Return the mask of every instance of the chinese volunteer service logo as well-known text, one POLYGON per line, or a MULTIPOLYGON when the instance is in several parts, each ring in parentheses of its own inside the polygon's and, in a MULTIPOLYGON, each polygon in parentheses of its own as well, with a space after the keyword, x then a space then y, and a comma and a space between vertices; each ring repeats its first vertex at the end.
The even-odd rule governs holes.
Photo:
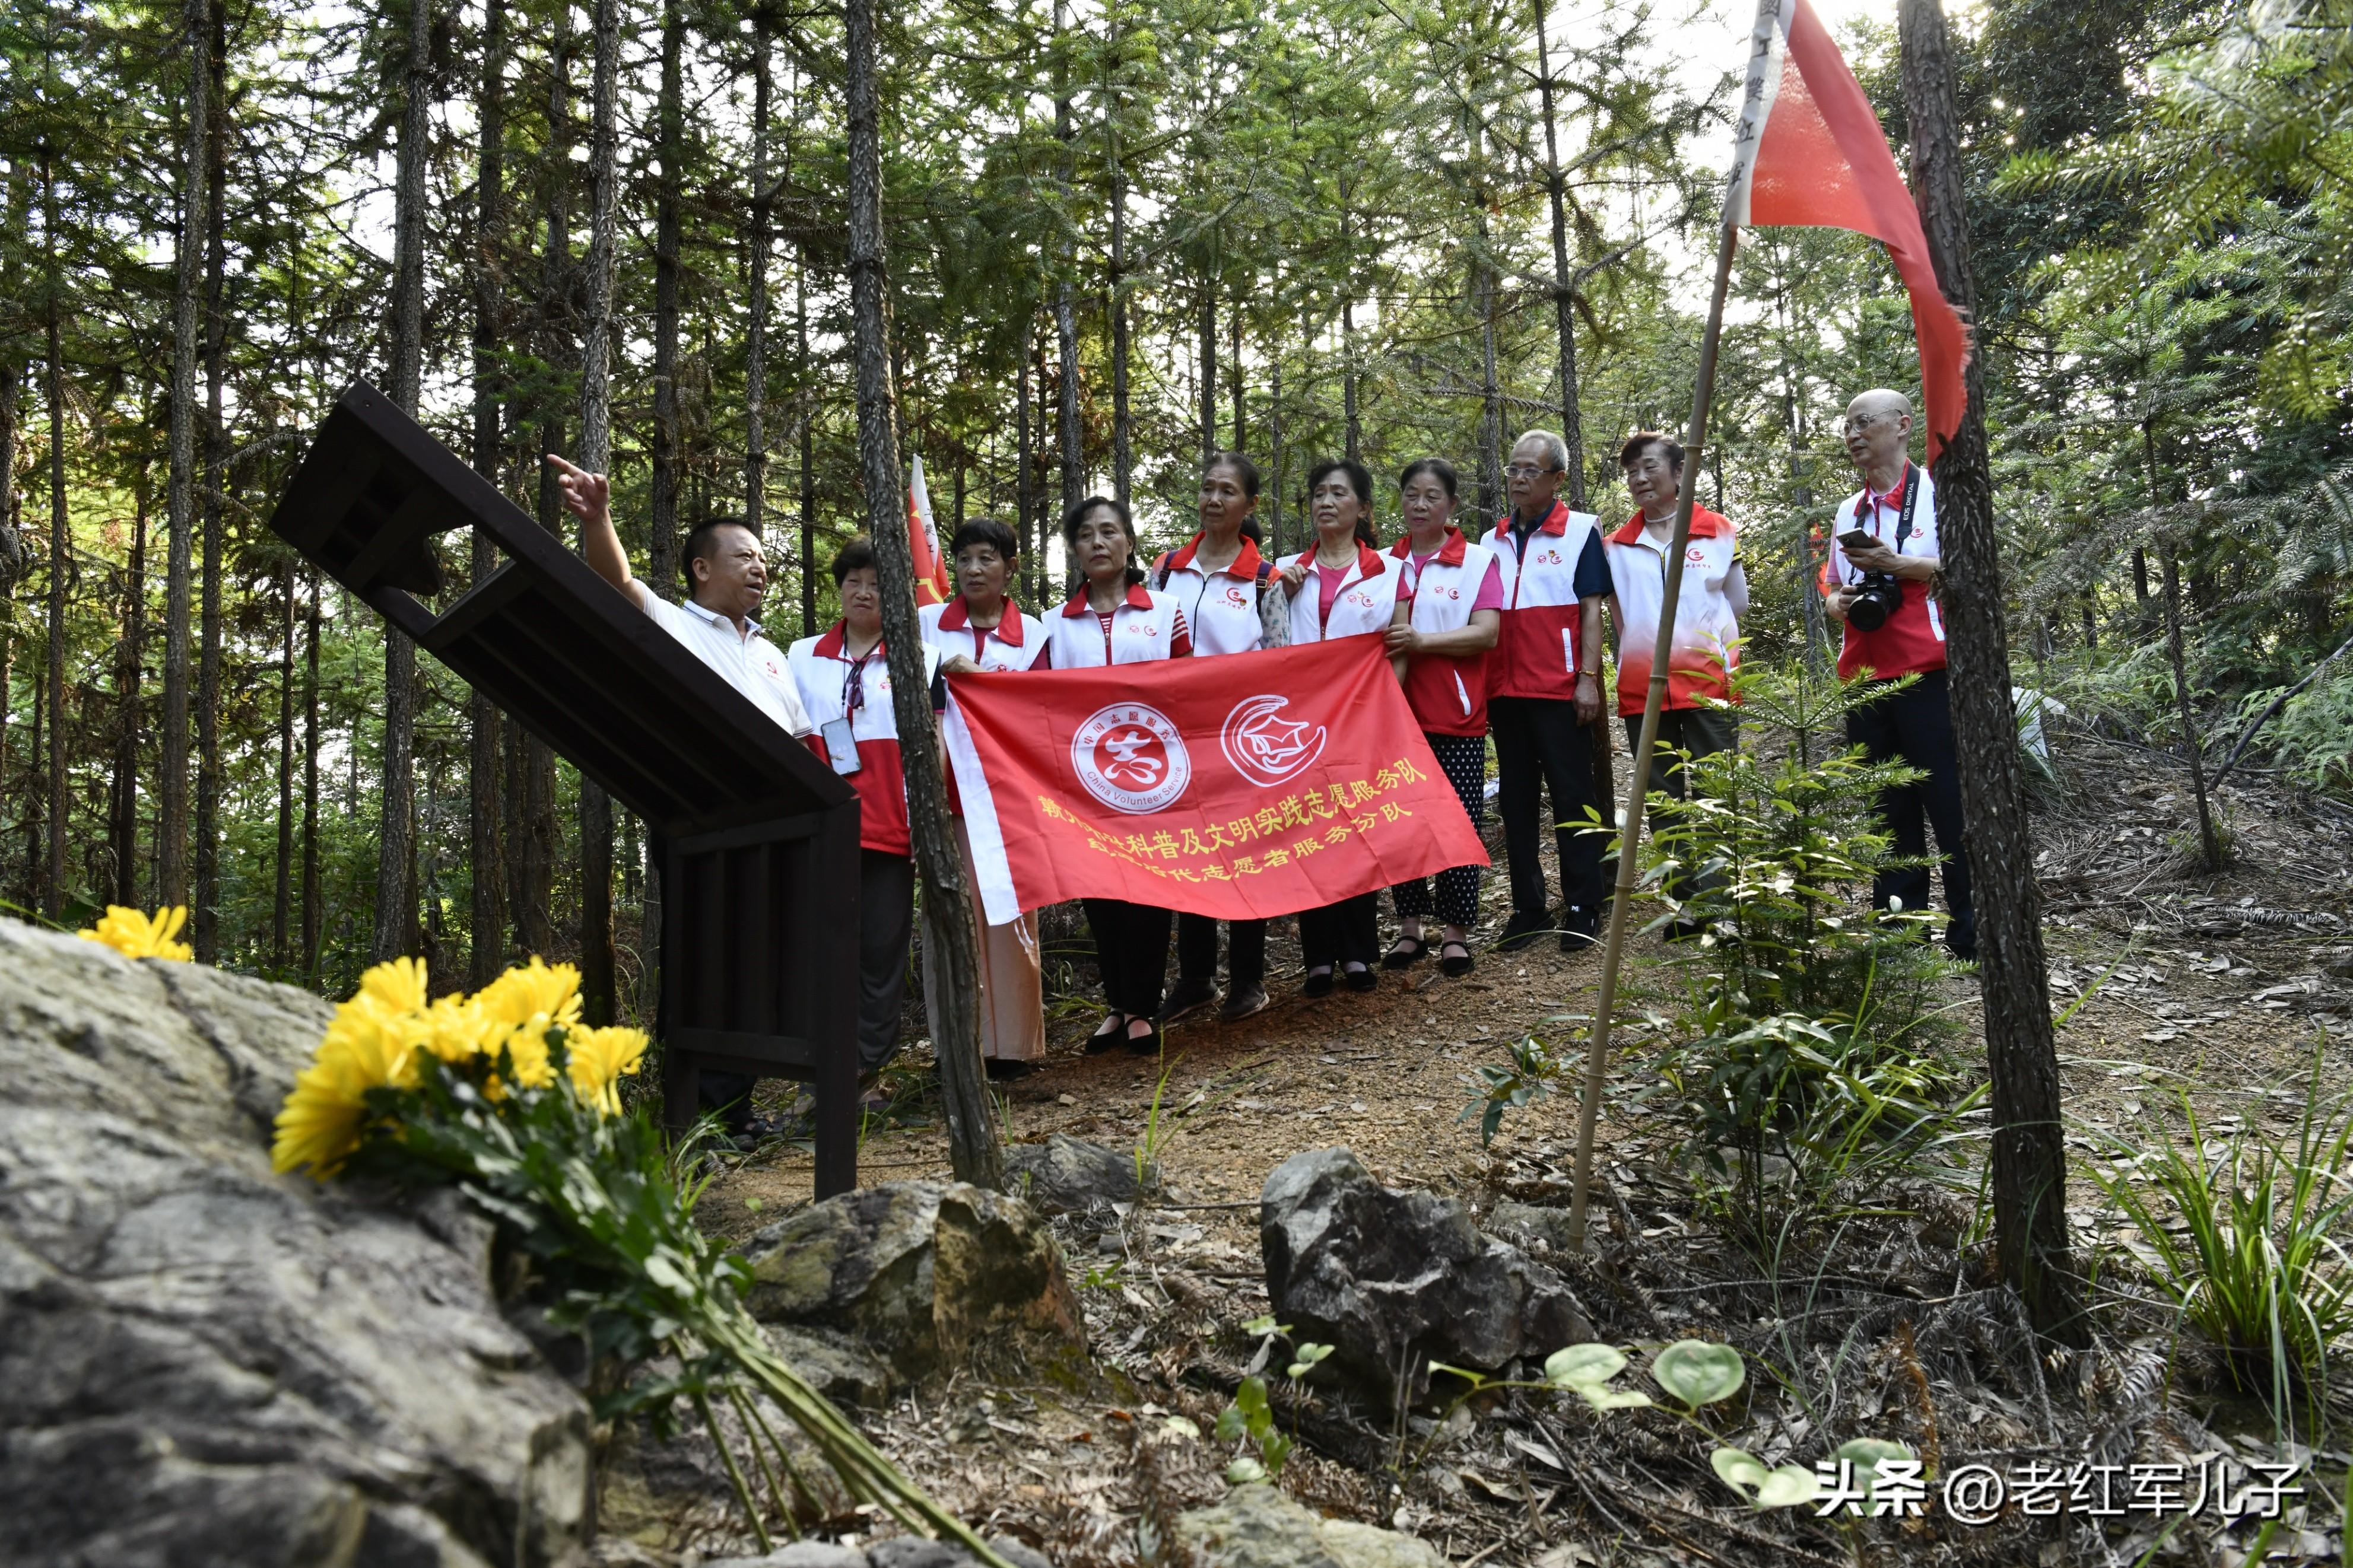
POLYGON ((1116 703, 1097 710, 1078 727, 1071 743, 1072 768, 1082 785, 1100 802, 1122 813, 1140 815, 1161 811, 1182 795, 1190 781, 1190 761, 1178 728, 1158 710, 1137 703, 1116 703))
POLYGON ((1274 786, 1302 771, 1319 758, 1328 738, 1325 728, 1283 718, 1281 711, 1288 706, 1288 697, 1261 693, 1238 703, 1229 712, 1220 729, 1220 745, 1229 762, 1247 779, 1262 786, 1274 786))

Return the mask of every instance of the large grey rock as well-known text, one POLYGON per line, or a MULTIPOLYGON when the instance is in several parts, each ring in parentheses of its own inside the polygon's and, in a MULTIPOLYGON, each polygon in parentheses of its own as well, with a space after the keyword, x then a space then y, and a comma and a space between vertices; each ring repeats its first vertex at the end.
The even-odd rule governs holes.
POLYGON ((769 1553, 749 1557, 733 1557, 706 1561, 701 1568, 871 1568, 868 1554, 856 1548, 837 1543, 798 1541, 769 1553))
POLYGON ((269 1170, 269 1121, 330 1015, 308 994, 186 964, 129 962, 100 945, 0 921, 0 1559, 17 1568, 353 1565, 363 1568, 446 1568, 551 1563, 586 1537, 591 1518, 589 1426, 584 1404, 501 1316, 489 1285, 489 1230, 453 1202, 409 1211, 269 1170))
POLYGON ((1271 1304, 1276 1319, 1292 1326, 1295 1339, 1333 1344, 1332 1364, 1388 1401, 1402 1360, 1415 1394, 1425 1391, 1431 1360, 1487 1372, 1593 1337, 1587 1317, 1561 1276, 1507 1244, 1480 1235, 1461 1203, 1423 1191, 1387 1189, 1345 1147, 1305 1152, 1286 1161, 1269 1176, 1261 1197, 1261 1245, 1271 1304))
POLYGON ((909 1382, 976 1363, 1032 1369, 1077 1368, 1085 1355, 1080 1313, 1053 1237, 1025 1204, 967 1184, 910 1182, 860 1190, 810 1205, 757 1233, 745 1253, 754 1277, 747 1304, 763 1321, 847 1332, 880 1358, 897 1382, 909 1382))
POLYGON ((1446 1568, 1446 1558, 1419 1539, 1351 1521, 1323 1519, 1273 1486, 1248 1485, 1236 1488, 1216 1505, 1186 1512, 1176 1520, 1174 1531, 1183 1560, 1202 1568, 1446 1568))
POLYGON ((1134 1152, 1116 1150, 1056 1132, 1042 1143, 1012 1144, 1004 1151, 1008 1191, 1028 1202, 1036 1211, 1050 1215, 1082 1213, 1138 1200, 1158 1187, 1159 1174, 1156 1163, 1147 1161, 1139 1182, 1134 1152))

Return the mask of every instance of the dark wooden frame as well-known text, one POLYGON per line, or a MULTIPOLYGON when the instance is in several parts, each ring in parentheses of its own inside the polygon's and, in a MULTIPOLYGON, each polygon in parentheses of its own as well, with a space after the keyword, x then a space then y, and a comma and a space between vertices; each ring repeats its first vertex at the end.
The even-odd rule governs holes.
POLYGON ((355 382, 323 422, 271 518, 271 530, 649 824, 664 889, 657 1033, 664 1047, 664 1095, 671 1126, 691 1121, 702 1069, 786 1077, 812 1084, 817 1102, 817 1193, 823 1197, 855 1186, 860 811, 856 792, 538 524, 370 385, 355 382), (479 529, 507 559, 438 616, 415 597, 442 586, 435 539, 452 529, 479 529))

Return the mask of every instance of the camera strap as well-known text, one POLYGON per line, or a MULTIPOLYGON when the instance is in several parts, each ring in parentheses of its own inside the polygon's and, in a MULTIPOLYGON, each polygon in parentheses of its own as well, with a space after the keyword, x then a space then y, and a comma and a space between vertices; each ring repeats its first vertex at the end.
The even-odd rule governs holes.
MULTIPOLYGON (((1903 490, 1899 505, 1899 518, 1894 543, 1894 552, 1900 554, 1904 544, 1912 532, 1918 497, 1920 470, 1917 465, 1907 462, 1903 490)), ((1878 508, 1878 499, 1867 485, 1856 500, 1858 523, 1863 508, 1870 507, 1875 522, 1878 508)))

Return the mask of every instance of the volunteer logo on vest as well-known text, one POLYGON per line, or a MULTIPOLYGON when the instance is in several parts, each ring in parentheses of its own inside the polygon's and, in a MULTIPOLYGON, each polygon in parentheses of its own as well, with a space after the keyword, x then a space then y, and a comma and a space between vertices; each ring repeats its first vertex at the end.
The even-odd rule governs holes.
POLYGON ((1156 709, 1134 703, 1118 703, 1098 710, 1078 727, 1071 743, 1072 768, 1083 786, 1103 804, 1124 813, 1141 815, 1161 811, 1182 795, 1190 781, 1190 761, 1178 728, 1156 709))
POLYGON ((1221 748, 1229 763, 1246 778, 1264 787, 1278 784, 1309 766, 1320 756, 1328 737, 1325 728, 1282 718, 1280 711, 1288 706, 1288 697, 1261 693, 1242 701, 1230 710, 1220 729, 1221 748))

